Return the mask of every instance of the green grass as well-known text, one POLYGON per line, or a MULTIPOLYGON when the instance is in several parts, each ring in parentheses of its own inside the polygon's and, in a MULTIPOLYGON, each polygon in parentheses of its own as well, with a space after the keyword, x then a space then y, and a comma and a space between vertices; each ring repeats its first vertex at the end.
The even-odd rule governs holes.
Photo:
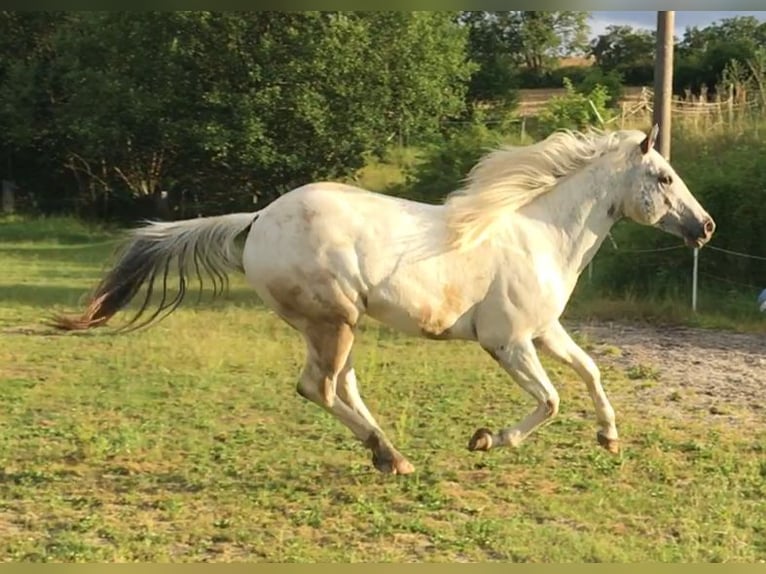
POLYGON ((755 295, 748 297, 738 292, 723 292, 708 288, 700 290, 698 294, 700 300, 698 312, 692 311, 689 298, 678 295, 650 295, 642 297, 632 293, 617 295, 606 295, 587 285, 587 279, 583 278, 578 286, 565 314, 568 319, 629 321, 662 325, 672 325, 755 333, 766 333, 766 315, 758 311, 755 295))
POLYGON ((624 451, 613 457, 596 446, 592 409, 582 384, 565 367, 545 362, 563 398, 561 415, 517 450, 500 450, 483 455, 466 451, 465 444, 477 425, 495 427, 518 421, 533 404, 476 345, 407 338, 368 322, 362 327, 355 356, 363 395, 393 440, 418 468, 408 477, 381 476, 371 468, 368 454, 339 423, 295 394, 295 382, 304 354, 299 337, 257 302, 239 279, 233 285, 230 300, 185 307, 155 328, 130 335, 55 335, 40 324, 47 313, 71 308, 99 276, 114 246, 109 233, 63 220, 18 221, 0 224, 0 381, 4 406, 0 412, 0 559, 7 561, 562 561, 754 561, 766 558, 764 427, 730 426, 703 412, 683 411, 673 419, 653 414, 653 405, 635 400, 635 380, 616 370, 604 369, 605 385, 616 409, 624 451))

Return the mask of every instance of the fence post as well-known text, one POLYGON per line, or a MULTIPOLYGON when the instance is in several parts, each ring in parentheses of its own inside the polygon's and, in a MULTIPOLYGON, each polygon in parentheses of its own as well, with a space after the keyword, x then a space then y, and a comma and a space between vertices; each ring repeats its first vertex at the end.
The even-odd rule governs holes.
POLYGON ((2 180, 2 213, 14 213, 15 209, 15 194, 17 187, 13 181, 7 180, 2 180))
POLYGON ((591 99, 588 99, 588 102, 597 119, 602 127, 605 125, 604 121, 601 115, 591 99))
POLYGON ((693 312, 697 313, 698 287, 698 271, 699 249, 694 247, 693 254, 693 265, 692 288, 692 308, 693 312))
POLYGON ((729 126, 732 126, 734 123, 734 88, 733 84, 729 84, 728 91, 728 114, 729 126))

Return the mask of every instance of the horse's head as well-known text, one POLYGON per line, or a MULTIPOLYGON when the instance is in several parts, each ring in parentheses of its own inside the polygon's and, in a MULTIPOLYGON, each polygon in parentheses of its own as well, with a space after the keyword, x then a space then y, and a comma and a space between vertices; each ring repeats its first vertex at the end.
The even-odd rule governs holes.
POLYGON ((643 139, 638 138, 627 145, 635 145, 634 149, 628 151, 630 183, 622 204, 622 214, 641 224, 654 226, 684 239, 688 246, 700 247, 709 241, 715 229, 715 223, 691 193, 686 185, 665 158, 653 148, 659 130, 656 124, 643 139))

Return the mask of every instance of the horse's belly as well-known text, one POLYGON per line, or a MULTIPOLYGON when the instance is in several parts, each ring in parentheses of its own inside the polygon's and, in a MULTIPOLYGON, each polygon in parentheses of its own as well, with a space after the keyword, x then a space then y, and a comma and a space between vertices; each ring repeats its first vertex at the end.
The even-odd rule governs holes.
POLYGON ((371 290, 367 297, 366 313, 371 317, 388 326, 405 333, 435 339, 473 339, 475 336, 472 313, 473 307, 465 301, 460 292, 448 286, 442 286, 430 292, 407 293, 384 287, 371 290))

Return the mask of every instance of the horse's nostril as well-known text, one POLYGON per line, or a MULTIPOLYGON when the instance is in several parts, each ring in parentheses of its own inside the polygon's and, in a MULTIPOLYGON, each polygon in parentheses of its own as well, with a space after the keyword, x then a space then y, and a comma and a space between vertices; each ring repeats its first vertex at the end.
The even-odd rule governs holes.
POLYGON ((707 236, 708 236, 712 235, 715 230, 715 224, 713 220, 711 219, 707 219, 704 223, 704 231, 706 235, 707 236))

